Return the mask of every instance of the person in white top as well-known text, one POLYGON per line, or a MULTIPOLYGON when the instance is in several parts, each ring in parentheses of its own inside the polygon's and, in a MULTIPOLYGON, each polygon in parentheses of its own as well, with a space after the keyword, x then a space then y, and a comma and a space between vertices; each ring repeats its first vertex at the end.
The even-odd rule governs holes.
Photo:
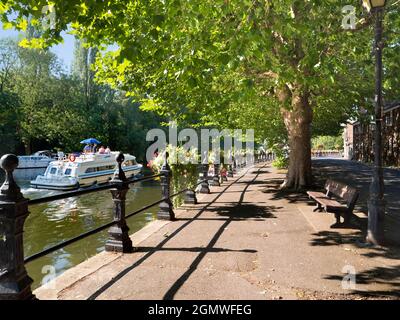
POLYGON ((107 145, 107 147, 104 152, 104 153, 109 154, 111 153, 111 151, 109 147, 107 145))

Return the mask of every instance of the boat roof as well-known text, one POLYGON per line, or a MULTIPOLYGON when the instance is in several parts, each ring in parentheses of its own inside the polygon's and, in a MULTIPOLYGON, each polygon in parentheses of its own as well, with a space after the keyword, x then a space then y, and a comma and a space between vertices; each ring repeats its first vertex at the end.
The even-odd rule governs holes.
MULTIPOLYGON (((111 159, 113 163, 117 163, 116 162, 115 158, 120 152, 115 151, 108 154, 101 154, 97 153, 87 154, 81 154, 80 156, 76 157, 74 162, 70 162, 68 158, 64 160, 60 160, 52 161, 51 164, 60 164, 60 162, 65 163, 84 164, 97 163, 101 164, 102 163, 110 163, 111 159)), ((135 160, 136 158, 135 156, 128 154, 124 154, 125 160, 125 161, 130 160, 135 160)))

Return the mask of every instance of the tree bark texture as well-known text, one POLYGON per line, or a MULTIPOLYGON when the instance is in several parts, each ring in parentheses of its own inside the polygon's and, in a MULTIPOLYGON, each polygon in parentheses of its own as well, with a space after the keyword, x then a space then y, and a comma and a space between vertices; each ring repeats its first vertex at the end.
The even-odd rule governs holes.
POLYGON ((289 146, 289 164, 287 176, 285 181, 281 187, 287 189, 301 190, 312 184, 311 146, 311 126, 313 115, 309 100, 309 92, 303 87, 299 85, 290 86, 286 86, 278 92, 278 98, 283 104, 281 111, 288 134, 289 146))

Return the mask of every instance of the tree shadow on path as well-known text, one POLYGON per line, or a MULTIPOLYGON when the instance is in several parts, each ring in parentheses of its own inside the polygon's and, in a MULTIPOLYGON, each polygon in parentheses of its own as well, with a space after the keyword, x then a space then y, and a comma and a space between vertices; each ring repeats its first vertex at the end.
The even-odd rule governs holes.
MULTIPOLYGON (((232 206, 230 210, 225 207, 221 208, 226 211, 220 215, 227 217, 223 223, 211 239, 206 247, 196 248, 176 248, 180 251, 184 251, 199 252, 199 254, 191 264, 188 269, 169 289, 164 296, 164 299, 173 299, 176 293, 196 269, 199 264, 208 252, 235 251, 230 249, 220 248, 215 248, 215 244, 229 224, 233 221, 253 218, 268 217, 268 214, 263 209, 253 208, 257 214, 245 213, 246 206, 241 208, 244 198, 244 196, 248 188, 256 179, 260 173, 258 172, 257 173, 254 178, 249 182, 241 193, 239 202, 232 206)), ((138 249, 138 251, 147 251, 147 253, 130 266, 123 270, 115 277, 93 293, 88 299, 93 300, 100 296, 104 292, 114 284, 120 280, 131 271, 142 264, 145 260, 158 251, 169 250, 163 247, 163 246, 174 237, 178 235, 181 231, 191 223, 197 220, 205 211, 214 210, 210 205, 218 203, 216 202, 226 190, 241 179, 245 175, 243 174, 224 188, 212 201, 207 204, 191 219, 177 219, 177 221, 187 221, 173 232, 164 240, 155 247, 151 249, 147 248, 138 249)), ((243 249, 239 252, 254 253, 255 250, 243 249)), ((262 166, 258 171, 261 171, 262 166)))
MULTIPOLYGON (((246 186, 241 193, 239 201, 231 206, 225 206, 218 208, 210 208, 206 211, 216 211, 218 215, 228 217, 224 224, 222 224, 206 247, 207 250, 213 248, 216 243, 231 222, 235 219, 266 218, 271 218, 275 216, 265 207, 261 207, 254 205, 247 205, 243 204, 245 194, 250 185, 254 183, 259 175, 261 170, 259 169, 257 173, 251 181, 247 182, 246 186)), ((196 269, 207 253, 208 251, 203 251, 195 258, 185 273, 179 278, 176 281, 164 295, 163 299, 168 300, 172 300, 178 291, 196 269)))
POLYGON ((278 179, 280 178, 274 178, 265 180, 265 189, 261 192, 272 195, 271 200, 287 200, 290 204, 297 203, 307 203, 312 205, 313 203, 309 198, 305 192, 299 192, 290 190, 280 189, 281 184, 284 182, 284 178, 278 179))
MULTIPOLYGON (((311 242, 311 246, 324 246, 347 245, 353 246, 349 250, 354 249, 357 253, 355 254, 369 258, 375 258, 379 257, 385 259, 400 260, 400 248, 395 246, 389 247, 367 246, 364 241, 365 237, 364 233, 360 231, 356 231, 348 234, 344 234, 332 231, 322 231, 313 234, 314 238, 311 242)), ((350 291, 351 293, 363 296, 384 296, 400 298, 400 265, 398 266, 383 266, 375 267, 361 271, 356 270, 356 285, 362 284, 365 285, 384 285, 389 289, 381 290, 382 289, 376 290, 372 289, 367 291, 357 290, 350 291)), ((344 274, 337 274, 335 275, 329 275, 324 277, 325 279, 338 281, 342 282, 344 274)))
MULTIPOLYGON (((366 270, 359 272, 358 273, 356 269, 355 277, 356 283, 356 288, 351 291, 352 294, 356 294, 367 297, 374 296, 379 297, 384 296, 392 298, 400 299, 400 265, 396 266, 384 267, 376 267, 366 270), (381 289, 382 285, 388 289, 367 290, 369 291, 361 290, 357 289, 357 285, 378 285, 381 289)), ((333 275, 325 276, 324 278, 329 280, 333 280, 343 282, 343 274, 340 275, 333 275)))

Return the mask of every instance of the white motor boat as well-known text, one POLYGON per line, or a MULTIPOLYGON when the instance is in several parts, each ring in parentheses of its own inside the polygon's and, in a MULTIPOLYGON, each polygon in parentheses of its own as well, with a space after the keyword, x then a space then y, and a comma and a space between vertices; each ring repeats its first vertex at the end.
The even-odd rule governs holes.
MULTIPOLYGON (((44 174, 37 176, 35 180, 31 181, 31 186, 40 189, 63 190, 72 190, 81 187, 87 187, 96 184, 102 184, 110 181, 117 169, 116 157, 120 152, 111 152, 107 154, 92 153, 90 154, 83 154, 79 156, 71 155, 59 160, 50 162, 44 174)), ((135 157, 129 154, 124 154, 125 159, 122 164, 122 168, 128 178, 132 178, 140 173, 142 169, 142 165, 137 163, 135 157)))
POLYGON ((42 150, 44 151, 39 151, 31 155, 23 156, 18 156, 18 160, 19 164, 14 173, 15 178, 18 180, 30 180, 35 178, 39 175, 44 173, 50 162, 58 158, 56 155, 47 150, 42 150))
POLYGON ((18 156, 19 163, 18 166, 17 170, 28 169, 46 169, 49 163, 55 159, 55 155, 53 155, 50 151, 46 150, 42 151, 39 151, 31 155, 25 156, 18 156))

